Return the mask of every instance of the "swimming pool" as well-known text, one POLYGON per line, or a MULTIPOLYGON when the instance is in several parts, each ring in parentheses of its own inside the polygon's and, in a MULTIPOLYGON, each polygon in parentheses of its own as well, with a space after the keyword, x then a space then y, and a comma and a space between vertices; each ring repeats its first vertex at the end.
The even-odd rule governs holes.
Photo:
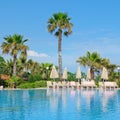
POLYGON ((88 91, 86 90, 66 89, 57 89, 59 90, 51 89, 42 89, 38 90, 4 90, 0 91, 0 120, 115 120, 120 119, 120 91, 118 90, 109 91, 95 90, 88 91))

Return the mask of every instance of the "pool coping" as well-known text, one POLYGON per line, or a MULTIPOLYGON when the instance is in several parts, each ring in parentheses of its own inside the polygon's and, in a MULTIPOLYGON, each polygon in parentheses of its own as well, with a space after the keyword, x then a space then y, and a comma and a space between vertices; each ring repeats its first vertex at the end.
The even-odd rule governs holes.
MULTIPOLYGON (((40 90, 45 89, 54 89, 58 90, 56 88, 52 88, 43 87, 39 88, 24 88, 26 89, 20 88, 5 88, 1 90, 39 90, 42 89, 40 90)), ((107 89, 102 88, 96 88, 93 90, 102 90, 100 89, 105 90, 107 89)), ((120 90, 120 88, 116 88, 113 90, 120 90)), ((77 90, 83 90, 81 89, 74 89, 77 90)), ((62 88, 61 87, 61 89, 62 89, 62 88)))

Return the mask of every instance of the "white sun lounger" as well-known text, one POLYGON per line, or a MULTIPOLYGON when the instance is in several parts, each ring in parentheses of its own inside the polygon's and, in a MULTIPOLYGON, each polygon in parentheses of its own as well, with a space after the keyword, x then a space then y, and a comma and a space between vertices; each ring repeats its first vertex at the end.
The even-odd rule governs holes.
POLYGON ((110 89, 113 88, 118 88, 118 84, 117 86, 116 82, 104 82, 103 86, 105 89, 110 88, 110 89))
POLYGON ((86 89, 91 88, 93 88, 91 89, 96 88, 95 82, 93 80, 91 81, 83 81, 81 84, 81 88, 88 88, 86 89))
POLYGON ((0 90, 3 90, 3 86, 0 86, 0 90))
POLYGON ((52 88, 53 86, 52 82, 51 81, 47 81, 47 88, 52 88))
POLYGON ((75 81, 70 81, 70 87, 72 88, 76 88, 76 84, 75 81))

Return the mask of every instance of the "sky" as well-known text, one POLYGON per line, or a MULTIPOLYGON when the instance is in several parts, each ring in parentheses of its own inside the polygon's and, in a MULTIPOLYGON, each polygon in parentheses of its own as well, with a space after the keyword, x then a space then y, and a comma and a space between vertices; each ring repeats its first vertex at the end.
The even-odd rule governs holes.
MULTIPOLYGON (((64 0, 0 0, 0 46, 4 40, 3 38, 9 35, 12 35, 16 33, 24 36, 24 39, 28 39, 27 43, 25 44, 29 46, 28 59, 33 59, 33 60, 41 63, 48 62, 54 64, 58 66, 58 39, 54 35, 49 33, 47 29, 47 22, 50 17, 55 13, 62 12, 67 13, 70 18, 73 25, 72 30, 72 34, 67 37, 63 37, 62 42, 62 47, 63 69, 67 66, 68 71, 76 72, 77 68, 80 65, 76 61, 78 58, 85 55, 87 51, 94 52, 98 52, 102 58, 109 58, 112 64, 120 65, 120 9, 119 4, 120 6, 120 0, 64 0)), ((6 55, 3 55, 0 48, 0 55, 6 59, 10 58, 6 55)), ((80 66, 82 70, 88 69, 80 66)))

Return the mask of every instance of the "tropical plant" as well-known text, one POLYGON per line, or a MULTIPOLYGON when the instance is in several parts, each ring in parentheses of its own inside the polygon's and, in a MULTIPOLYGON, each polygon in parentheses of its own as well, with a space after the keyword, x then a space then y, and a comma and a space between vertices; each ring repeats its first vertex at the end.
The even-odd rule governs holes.
POLYGON ((42 76, 39 74, 33 74, 35 75, 30 74, 28 78, 28 82, 33 82, 42 80, 42 76))
POLYGON ((17 61, 17 75, 22 76, 22 75, 24 72, 25 63, 27 63, 21 58, 20 57, 17 61))
POLYGON ((50 74, 53 64, 47 63, 41 63, 40 67, 41 65, 41 70, 42 78, 48 80, 50 78, 50 74))
POLYGON ((13 76, 16 76, 16 67, 17 57, 20 53, 20 55, 22 58, 26 58, 27 54, 28 46, 24 45, 25 42, 28 41, 27 39, 23 40, 23 36, 16 34, 15 34, 12 36, 10 35, 4 38, 5 41, 4 41, 1 46, 2 50, 3 55, 4 54, 8 54, 9 53, 13 58, 13 76))
POLYGON ((98 63, 98 68, 103 69, 101 68, 106 67, 107 68, 110 64, 110 60, 106 58, 101 58, 99 65, 98 63))
POLYGON ((33 65, 31 69, 31 73, 36 74, 40 74, 40 63, 36 62, 33 62, 33 65))
POLYGON ((90 68, 91 79, 94 79, 94 71, 96 67, 97 65, 98 67, 98 63, 99 64, 101 59, 99 54, 96 52, 91 53, 88 51, 87 50, 86 56, 80 57, 78 58, 77 62, 84 66, 89 66, 90 68))
POLYGON ((12 59, 8 59, 10 60, 6 60, 4 63, 4 70, 3 68, 4 72, 2 73, 6 74, 9 74, 11 77, 13 73, 13 63, 12 59))
POLYGON ((22 78, 15 76, 13 76, 8 80, 5 81, 8 83, 8 87, 12 88, 16 88, 16 86, 21 85, 19 84, 23 83, 23 79, 20 79, 22 78))
POLYGON ((27 82, 23 83, 16 87, 20 88, 25 89, 31 88, 34 88, 47 87, 47 82, 45 81, 37 81, 33 82, 27 82))
POLYGON ((0 58, 0 74, 4 73, 4 69, 5 65, 4 66, 5 61, 3 57, 1 55, 0 58))
POLYGON ((30 71, 31 72, 34 65, 34 61, 32 59, 28 59, 30 60, 26 61, 25 66, 24 66, 26 71, 30 71))
POLYGON ((68 72, 68 79, 66 80, 71 81, 75 81, 76 79, 76 75, 74 73, 70 72, 68 72))
POLYGON ((61 48, 62 44, 62 35, 64 34, 66 36, 70 35, 72 32, 72 28, 71 30, 72 26, 72 23, 70 22, 71 18, 70 19, 66 13, 62 13, 61 12, 53 14, 53 16, 49 18, 48 22, 48 26, 47 27, 49 32, 52 33, 54 32, 56 34, 54 35, 58 37, 58 57, 59 71, 59 79, 62 80, 62 46, 61 48))

